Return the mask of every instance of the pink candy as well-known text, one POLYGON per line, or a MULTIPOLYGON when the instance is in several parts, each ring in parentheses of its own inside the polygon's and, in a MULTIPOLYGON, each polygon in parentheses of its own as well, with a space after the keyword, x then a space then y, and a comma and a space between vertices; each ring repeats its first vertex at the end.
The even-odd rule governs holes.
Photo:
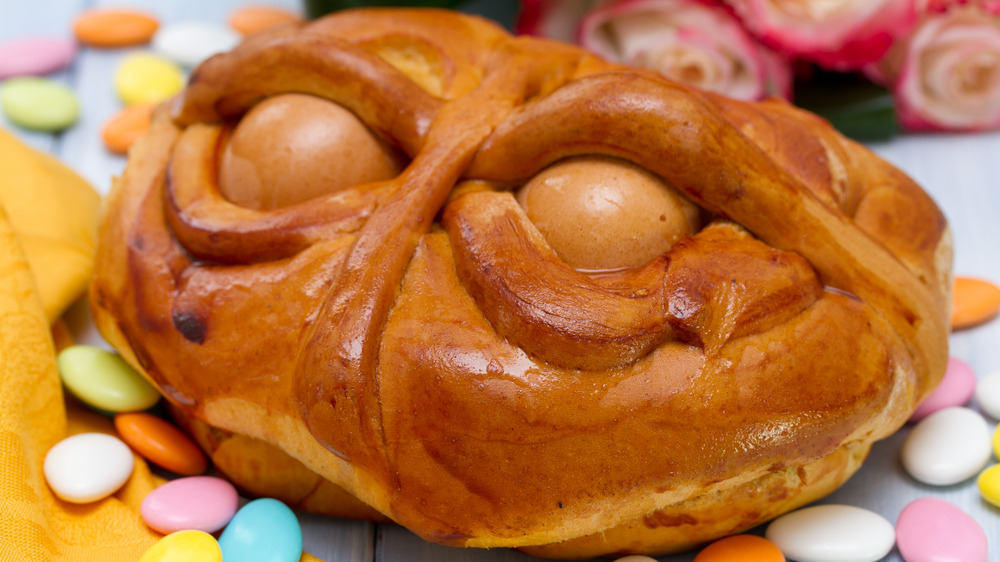
POLYGON ((947 501, 932 497, 925 497, 912 502, 903 509, 898 519, 896 528, 897 544, 900 553, 906 562, 983 562, 987 561, 988 543, 985 533, 976 521, 963 511, 947 501))
POLYGON ((11 40, 0 44, 0 79, 4 79, 17 76, 38 76, 48 74, 64 68, 70 64, 75 56, 77 49, 75 43, 65 38, 39 36, 11 40))
POLYGON ((946 372, 940 384, 934 392, 921 402, 909 419, 910 423, 919 421, 931 414, 948 407, 965 405, 972 397, 976 384, 976 377, 971 367, 965 361, 951 356, 948 361, 946 372))
POLYGON ((151 528, 165 534, 183 530, 197 530, 213 533, 223 528, 232 518, 238 509, 238 494, 234 487, 226 481, 218 478, 205 476, 195 476, 170 481, 158 487, 148 494, 141 504, 140 511, 142 518, 151 528))

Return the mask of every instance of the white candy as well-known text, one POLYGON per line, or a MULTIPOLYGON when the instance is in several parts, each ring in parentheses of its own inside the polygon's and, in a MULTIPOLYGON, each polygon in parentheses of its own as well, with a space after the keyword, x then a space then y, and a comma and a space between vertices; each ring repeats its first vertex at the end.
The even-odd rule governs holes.
POLYGON ((1000 371, 987 374, 978 381, 975 391, 975 400, 983 411, 992 418, 1000 420, 1000 371))
POLYGON ((893 525, 879 514, 857 507, 842 505, 820 505, 791 512, 774 520, 767 528, 766 538, 775 544, 787 558, 801 562, 873 562, 886 556, 893 548, 895 541, 895 533, 893 525))
POLYGON ((134 459, 130 448, 120 440, 110 435, 99 433, 83 433, 66 438, 50 449, 45 458, 43 468, 47 482, 57 496, 66 501, 76 503, 87 503, 99 500, 114 493, 129 479, 134 467, 134 459))
POLYGON ((903 444, 901 454, 903 466, 914 478, 927 484, 944 486, 959 483, 975 475, 984 468, 991 456, 991 446, 989 430, 984 418, 973 410, 963 407, 949 407, 932 414, 913 427, 903 444))
POLYGON ((152 47, 155 52, 183 66, 193 68, 212 55, 228 51, 238 45, 241 40, 240 35, 225 27, 202 22, 185 22, 165 26, 156 33, 152 40, 152 47))

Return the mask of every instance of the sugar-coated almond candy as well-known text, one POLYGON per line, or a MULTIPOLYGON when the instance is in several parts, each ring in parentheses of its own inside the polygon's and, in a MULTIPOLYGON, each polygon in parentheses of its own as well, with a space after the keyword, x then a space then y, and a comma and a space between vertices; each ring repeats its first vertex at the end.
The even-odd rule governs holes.
POLYGON ((157 390, 117 354, 92 346, 76 345, 63 350, 57 357, 57 363, 62 381, 75 396, 89 405, 102 410, 114 412, 140 411, 151 407, 158 401, 160 396, 157 390))
POLYGON ((73 31, 77 39, 83 44, 94 47, 111 48, 138 45, 147 43, 159 27, 159 23, 157 19, 148 13, 136 10, 118 9, 94 9, 83 12, 78 16, 73 25, 73 31))
POLYGON ((231 13, 229 20, 229 26, 242 35, 249 35, 281 25, 302 20, 300 15, 280 8, 260 5, 242 7, 231 13))
POLYGON ((974 519, 956 506, 942 499, 931 497, 926 497, 911 502, 901 512, 896 524, 897 543, 901 556, 908 562, 983 562, 987 561, 988 542, 984 531, 974 519))
POLYGON ((182 70, 173 62, 155 54, 138 52, 129 55, 122 60, 115 73, 115 88, 122 101, 127 105, 142 103, 156 103, 164 101, 180 91, 183 87, 184 79, 182 70))
POLYGON ((62 130, 74 124, 79 117, 79 105, 75 95, 69 88, 48 78, 28 76, 6 79, 0 87, 0 106, 10 121, 23 128, 40 131, 51 132, 62 130))
POLYGON ((877 513, 857 507, 844 505, 819 505, 790 512, 774 520, 766 529, 766 538, 775 544, 787 558, 801 562, 874 562, 883 558, 892 550, 895 542, 895 530, 891 523, 877 513))
POLYGON ((981 494, 986 501, 995 506, 1000 507, 1000 465, 994 465, 981 472, 977 479, 977 486, 981 494))
POLYGON ((152 47, 153 51, 185 67, 192 68, 213 55, 228 51, 238 45, 241 39, 239 35, 228 28, 210 23, 195 21, 178 23, 165 26, 156 33, 152 40, 152 47))
POLYGON ((134 468, 134 457, 128 446, 119 439, 103 433, 84 433, 69 437, 59 442, 49 450, 44 459, 43 470, 46 480, 53 491, 58 497, 66 501, 76 503, 90 503, 108 496, 118 490, 130 477, 134 468))
POLYGON ((909 419, 910 422, 916 422, 925 418, 929 415, 944 408, 954 406, 963 406, 970 400, 974 392, 976 384, 976 376, 970 365, 961 359, 953 357, 948 360, 946 371, 937 388, 926 398, 920 403, 909 419))
POLYGON ((238 495, 233 485, 223 479, 207 476, 191 476, 170 481, 156 488, 145 497, 140 507, 141 518, 152 528, 162 533, 171 533, 176 531, 193 529, 211 533, 218 531, 227 525, 236 513, 238 505, 238 495))
POLYGON ((984 376, 978 380, 974 394, 978 405, 985 413, 994 419, 1000 420, 1000 371, 995 371, 984 376))
POLYGON ((162 538, 141 557, 139 562, 222 562, 222 555, 221 550, 216 539, 209 534, 199 530, 184 530, 169 534, 162 538))
POLYGON ((767 562, 785 562, 785 557, 777 546, 765 538, 754 535, 747 535, 743 534, 727 537, 714 542, 699 552, 693 562, 738 562, 742 561, 767 562))
POLYGON ((61 70, 70 64, 76 55, 77 48, 74 42, 66 38, 56 37, 36 36, 10 40, 0 43, 0 79, 29 75, 38 76, 61 70))
POLYGON ((121 438, 139 454, 155 464, 170 471, 181 475, 190 476, 201 474, 206 470, 207 464, 204 454, 181 430, 162 418, 145 412, 122 413, 115 416, 114 425, 121 438))
POLYGON ((263 498, 251 502, 242 507, 231 520, 218 540, 225 560, 266 560, 274 562, 298 562, 302 556, 303 542, 301 527, 295 514, 283 503, 275 499, 263 498))
POLYGON ((953 329, 972 327, 985 322, 996 316, 1000 310, 1000 287, 986 280, 964 277, 956 277, 954 281, 952 315, 951 324, 953 329))
POLYGON ((909 474, 923 483, 942 486, 956 484, 970 478, 979 472, 987 463, 991 454, 989 429, 983 417, 973 410, 962 407, 949 407, 932 414, 915 425, 904 441, 901 452, 902 464, 909 474))
POLYGON ((102 129, 102 139, 106 147, 112 152, 118 154, 125 154, 132 145, 148 132, 151 121, 151 115, 155 104, 141 103, 128 106, 124 108, 109 119, 102 129))
POLYGON ((52 324, 51 331, 54 345, 57 353, 75 344, 75 340, 72 332, 64 319, 60 319, 52 324))

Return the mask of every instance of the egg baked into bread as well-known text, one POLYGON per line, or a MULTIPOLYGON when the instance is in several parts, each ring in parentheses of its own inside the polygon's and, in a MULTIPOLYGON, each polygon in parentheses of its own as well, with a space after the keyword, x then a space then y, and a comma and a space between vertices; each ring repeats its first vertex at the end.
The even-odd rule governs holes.
POLYGON ((931 199, 908 177, 818 119, 781 101, 743 103, 687 88, 649 72, 612 65, 572 46, 509 34, 486 20, 442 11, 358 10, 260 35, 200 65, 179 97, 156 111, 151 131, 134 149, 106 204, 91 295, 94 317, 106 339, 158 387, 222 472, 250 495, 274 496, 302 509, 341 516, 394 520, 430 541, 456 546, 517 547, 542 557, 674 552, 754 525, 830 493, 859 467, 873 442, 892 434, 939 381, 946 365, 951 247, 946 221, 931 199))

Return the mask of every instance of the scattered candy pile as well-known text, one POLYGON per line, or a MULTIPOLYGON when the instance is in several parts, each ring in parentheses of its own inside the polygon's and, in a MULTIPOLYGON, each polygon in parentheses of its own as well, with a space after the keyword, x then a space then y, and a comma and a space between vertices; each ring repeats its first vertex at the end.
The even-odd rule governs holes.
POLYGON ((114 417, 114 427, 121 438, 103 433, 83 433, 70 436, 53 446, 45 457, 43 469, 48 485, 59 498, 71 503, 91 503, 110 496, 126 483, 134 470, 136 453, 153 463, 182 477, 171 480, 149 492, 140 506, 140 515, 148 526, 166 536, 144 554, 141 560, 163 562, 182 560, 267 560, 279 562, 298 562, 303 552, 302 535, 296 514, 281 502, 273 499, 260 499, 239 507, 238 493, 231 483, 219 478, 201 475, 207 470, 207 460, 199 447, 185 434, 170 422, 147 411, 159 402, 160 394, 117 354, 93 346, 72 345, 59 351, 57 363, 63 384, 68 391, 91 408, 114 417), (217 541, 211 534, 220 532, 217 541))
POLYGON ((124 57, 117 68, 114 78, 115 90, 123 105, 122 111, 111 118, 102 129, 102 139, 109 151, 121 155, 148 130, 152 106, 174 95, 184 86, 185 73, 212 55, 232 49, 246 36, 301 19, 299 15, 282 9, 263 6, 245 6, 230 14, 229 27, 196 21, 162 24, 155 15, 137 10, 100 8, 82 12, 74 22, 72 32, 76 41, 62 37, 24 37, 0 43, 0 109, 14 125, 27 129, 45 132, 58 132, 75 125, 80 115, 79 101, 73 91, 47 75, 66 69, 78 55, 78 44, 89 48, 116 49, 149 45, 150 51, 135 51, 124 57))

